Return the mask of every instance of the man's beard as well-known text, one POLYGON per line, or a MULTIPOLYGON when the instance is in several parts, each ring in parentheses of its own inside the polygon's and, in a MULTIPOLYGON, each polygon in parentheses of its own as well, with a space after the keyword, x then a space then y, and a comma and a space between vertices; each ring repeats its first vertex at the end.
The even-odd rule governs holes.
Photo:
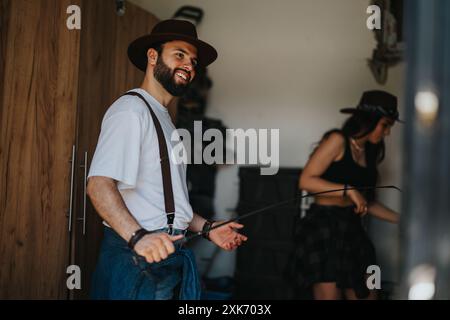
POLYGON ((154 76, 157 81, 163 86, 168 93, 175 97, 179 97, 183 95, 187 90, 190 83, 182 84, 177 84, 175 78, 175 71, 177 70, 172 71, 163 61, 162 57, 158 57, 156 65, 154 69, 154 76))

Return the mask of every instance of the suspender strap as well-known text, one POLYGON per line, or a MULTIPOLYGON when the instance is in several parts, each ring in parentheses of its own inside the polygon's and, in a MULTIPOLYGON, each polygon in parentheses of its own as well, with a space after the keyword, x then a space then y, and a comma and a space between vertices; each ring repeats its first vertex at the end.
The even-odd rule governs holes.
POLYGON ((150 105, 146 100, 140 93, 134 92, 129 92, 124 94, 138 97, 144 101, 148 108, 152 117, 153 121, 156 131, 159 145, 160 161, 162 174, 163 190, 164 194, 165 210, 167 217, 167 223, 170 230, 171 228, 172 230, 175 216, 175 206, 174 201, 172 184, 170 166, 170 158, 169 158, 167 146, 164 134, 159 121, 155 114, 150 105))

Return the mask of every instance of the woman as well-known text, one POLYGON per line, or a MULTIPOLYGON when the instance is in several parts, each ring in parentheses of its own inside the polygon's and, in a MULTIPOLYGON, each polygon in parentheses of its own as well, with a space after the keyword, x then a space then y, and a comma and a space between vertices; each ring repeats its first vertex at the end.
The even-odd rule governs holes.
MULTIPOLYGON (((376 292, 368 289, 366 283, 366 271, 368 266, 376 264, 374 247, 361 224, 361 217, 368 213, 374 216, 394 223, 398 223, 398 214, 374 200, 374 189, 362 191, 351 189, 327 193, 315 197, 315 202, 308 211, 306 217, 300 220, 296 232, 296 247, 294 269, 295 278, 298 285, 303 288, 312 287, 314 299, 362 299, 376 299, 376 292)), ((376 185, 377 177, 377 166, 384 158, 384 138, 390 134, 390 129, 398 118, 396 97, 384 91, 366 91, 363 95, 357 108, 342 109, 341 112, 353 114, 346 121, 341 130, 335 129, 326 133, 312 154, 300 177, 299 188, 312 193, 336 189, 358 187, 372 187, 376 185)))

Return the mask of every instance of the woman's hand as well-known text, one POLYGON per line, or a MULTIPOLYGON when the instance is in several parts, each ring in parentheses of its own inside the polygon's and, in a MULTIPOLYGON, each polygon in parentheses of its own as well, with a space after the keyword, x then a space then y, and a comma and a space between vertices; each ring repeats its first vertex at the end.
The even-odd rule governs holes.
POLYGON ((347 190, 347 197, 353 202, 356 207, 355 209, 355 213, 360 215, 363 216, 368 213, 368 209, 367 202, 363 195, 357 190, 355 189, 350 189, 352 190, 347 190))

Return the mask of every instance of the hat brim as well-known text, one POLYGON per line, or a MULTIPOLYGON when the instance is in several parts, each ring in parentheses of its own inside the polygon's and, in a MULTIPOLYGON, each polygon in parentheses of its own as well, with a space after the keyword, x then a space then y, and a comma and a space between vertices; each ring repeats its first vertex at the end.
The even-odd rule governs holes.
POLYGON ((348 114, 352 114, 358 111, 357 110, 356 108, 355 108, 344 108, 339 111, 342 113, 348 114))
POLYGON ((192 37, 175 34, 165 33, 163 34, 156 34, 143 36, 133 41, 128 48, 128 56, 131 62, 139 69, 145 72, 147 67, 147 50, 153 45, 157 43, 178 40, 188 42, 197 48, 197 57, 199 65, 204 68, 216 60, 218 55, 216 50, 212 46, 205 42, 192 37))
MULTIPOLYGON (((344 108, 339 110, 341 111, 339 112, 346 114, 353 114, 357 112, 366 112, 364 111, 359 110, 356 108, 344 108)), ((400 118, 394 118, 394 120, 400 123, 405 123, 404 121, 399 119, 400 118)))

